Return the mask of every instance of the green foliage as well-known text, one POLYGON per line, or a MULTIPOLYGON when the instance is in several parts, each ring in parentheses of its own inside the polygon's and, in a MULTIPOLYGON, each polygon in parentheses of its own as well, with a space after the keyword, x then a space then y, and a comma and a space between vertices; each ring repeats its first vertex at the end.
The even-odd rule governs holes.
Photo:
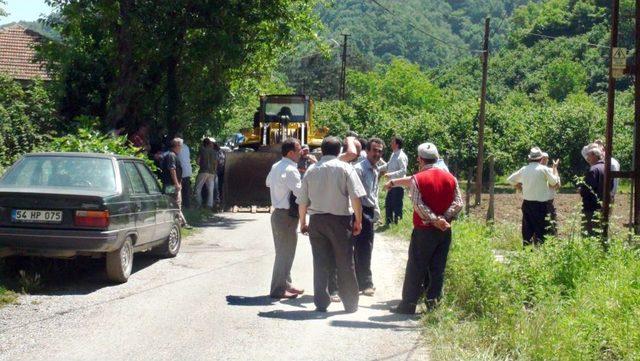
POLYGON ((21 155, 30 151, 44 142, 51 131, 51 126, 57 122, 52 101, 42 83, 37 81, 24 86, 16 81, 10 79, 4 75, 0 74, 0 169, 9 166, 21 155))
POLYGON ((512 252, 505 262, 497 262, 492 249, 493 233, 483 225, 471 220, 454 223, 454 238, 446 273, 445 296, 439 310, 425 316, 427 336, 434 342, 433 357, 440 359, 473 359, 584 360, 634 360, 640 357, 640 286, 637 281, 640 274, 640 253, 621 241, 613 242, 609 252, 604 253, 597 239, 574 237, 567 239, 550 239, 543 247, 512 252))
POLYGON ((243 82, 249 79, 262 79, 277 64, 283 50, 302 40, 313 40, 317 30, 317 24, 313 11, 316 1, 282 0, 268 2, 254 1, 192 2, 178 1, 139 1, 125 0, 117 2, 102 0, 71 2, 60 0, 47 1, 60 15, 49 19, 48 24, 64 38, 62 42, 49 41, 41 47, 40 52, 56 81, 60 112, 65 120, 65 130, 73 129, 76 116, 85 115, 100 118, 102 130, 125 126, 130 132, 143 122, 151 123, 157 136, 167 132, 171 135, 202 122, 210 124, 226 120, 218 116, 232 96, 230 90, 235 82, 243 82))
POLYGON ((584 91, 587 80, 587 74, 585 69, 579 64, 572 61, 562 60, 555 60, 546 69, 546 79, 548 96, 558 101, 562 101, 570 94, 584 91))
MULTIPOLYGON (((138 148, 132 146, 128 141, 126 136, 117 136, 105 135, 94 129, 96 127, 82 127, 77 130, 77 133, 58 137, 52 137, 46 144, 42 144, 37 151, 46 152, 74 152, 101 153, 137 157, 144 160, 153 169, 155 169, 153 162, 146 157, 138 148)), ((84 119, 84 123, 96 122, 99 120, 93 119, 84 119)))

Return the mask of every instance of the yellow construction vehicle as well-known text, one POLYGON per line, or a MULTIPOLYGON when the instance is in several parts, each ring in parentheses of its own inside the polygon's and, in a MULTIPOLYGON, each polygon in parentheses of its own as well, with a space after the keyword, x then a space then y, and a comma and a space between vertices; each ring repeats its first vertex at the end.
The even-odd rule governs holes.
POLYGON ((244 129, 240 131, 243 138, 237 145, 237 149, 227 154, 225 169, 223 193, 223 204, 225 209, 234 209, 250 207, 253 212, 259 207, 268 207, 270 203, 269 191, 265 184, 266 178, 273 164, 281 158, 280 147, 282 142, 286 139, 292 137, 299 139, 302 145, 308 145, 312 149, 320 146, 323 138, 327 135, 329 130, 325 127, 319 128, 315 127, 313 121, 314 102, 309 96, 301 95, 266 95, 260 97, 260 106, 254 115, 253 128, 244 129))

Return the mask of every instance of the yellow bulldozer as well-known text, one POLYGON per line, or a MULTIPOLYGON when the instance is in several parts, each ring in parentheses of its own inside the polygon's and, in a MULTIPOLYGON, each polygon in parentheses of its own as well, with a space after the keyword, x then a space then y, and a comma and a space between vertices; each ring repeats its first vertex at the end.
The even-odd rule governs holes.
POLYGON ((318 128, 314 126, 313 117, 314 105, 313 101, 309 96, 301 95, 262 95, 260 99, 260 105, 253 117, 253 128, 241 129, 242 139, 235 150, 227 154, 223 190, 223 205, 226 210, 236 210, 248 207, 253 211, 270 205, 269 189, 265 186, 266 178, 272 165, 281 158, 281 145, 284 140, 291 137, 299 139, 302 145, 308 145, 312 149, 319 147, 323 139, 328 133, 328 129, 324 127, 318 128))

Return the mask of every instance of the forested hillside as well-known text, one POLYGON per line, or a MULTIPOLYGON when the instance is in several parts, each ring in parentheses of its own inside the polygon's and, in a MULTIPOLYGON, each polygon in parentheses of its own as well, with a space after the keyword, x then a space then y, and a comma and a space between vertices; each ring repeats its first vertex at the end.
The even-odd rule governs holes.
POLYGON ((320 9, 320 17, 327 29, 328 36, 337 40, 341 39, 340 34, 346 33, 351 35, 352 42, 358 50, 367 56, 377 60, 389 61, 392 57, 399 56, 424 66, 433 66, 445 63, 460 56, 467 49, 481 49, 485 17, 494 17, 494 44, 498 46, 504 42, 509 26, 504 20, 510 16, 517 7, 533 1, 523 0, 414 0, 395 1, 383 0, 376 1, 347 0, 345 1, 334 1, 320 9))

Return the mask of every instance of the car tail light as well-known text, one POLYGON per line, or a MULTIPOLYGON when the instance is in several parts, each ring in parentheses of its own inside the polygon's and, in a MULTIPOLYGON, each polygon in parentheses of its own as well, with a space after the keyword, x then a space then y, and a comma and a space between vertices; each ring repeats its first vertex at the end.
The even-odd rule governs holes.
POLYGON ((88 227, 105 228, 109 226, 109 211, 76 211, 75 215, 74 222, 76 226, 88 227))

